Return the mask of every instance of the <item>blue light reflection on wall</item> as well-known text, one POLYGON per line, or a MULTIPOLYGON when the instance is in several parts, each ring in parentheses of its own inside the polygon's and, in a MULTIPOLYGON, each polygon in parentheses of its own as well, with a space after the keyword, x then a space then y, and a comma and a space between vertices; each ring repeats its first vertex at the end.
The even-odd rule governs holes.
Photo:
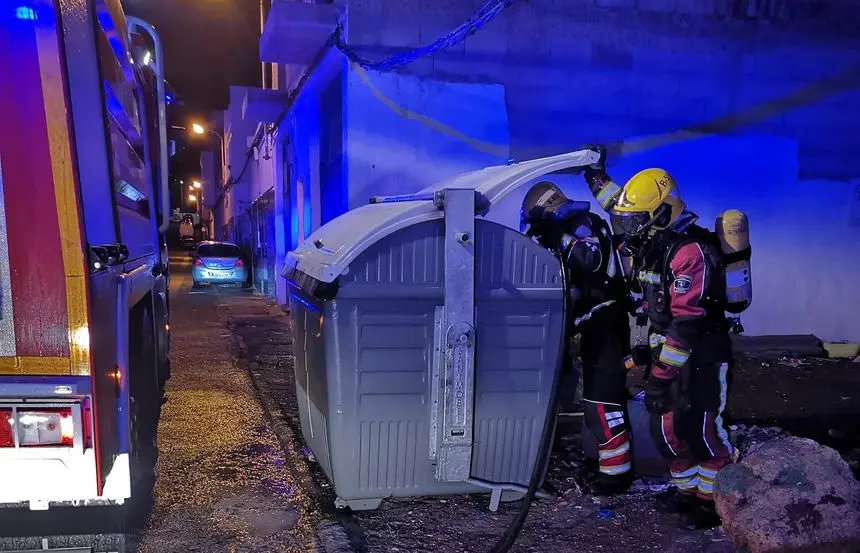
POLYGON ((314 104, 306 99, 300 99, 290 121, 291 158, 287 161, 293 166, 289 172, 290 200, 289 210, 291 238, 290 249, 295 249, 301 241, 312 233, 313 227, 313 209, 312 190, 314 178, 310 160, 312 151, 319 139, 318 116, 314 109, 314 104), (298 224, 300 214, 303 219, 302 224, 298 224))
POLYGON ((290 217, 291 241, 290 249, 294 249, 298 246, 299 240, 297 201, 298 200, 296 192, 295 180, 293 180, 289 183, 291 200, 289 213, 290 217))
POLYGON ((312 232, 312 211, 311 188, 310 186, 304 186, 304 202, 303 206, 304 214, 304 221, 303 238, 307 238, 312 232))

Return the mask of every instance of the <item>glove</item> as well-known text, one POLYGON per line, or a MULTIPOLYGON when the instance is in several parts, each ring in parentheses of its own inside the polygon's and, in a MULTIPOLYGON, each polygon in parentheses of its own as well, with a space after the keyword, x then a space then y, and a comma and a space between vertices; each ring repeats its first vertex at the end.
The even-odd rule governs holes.
POLYGON ((646 408, 650 413, 659 414, 670 412, 675 408, 677 400, 676 395, 676 379, 664 379, 651 376, 646 381, 644 386, 645 394, 645 402, 646 408))
POLYGON ((593 151, 599 155, 599 159, 596 163, 586 166, 586 172, 592 172, 600 174, 605 173, 605 168, 607 153, 606 147, 602 145, 592 144, 584 145, 582 149, 593 151))

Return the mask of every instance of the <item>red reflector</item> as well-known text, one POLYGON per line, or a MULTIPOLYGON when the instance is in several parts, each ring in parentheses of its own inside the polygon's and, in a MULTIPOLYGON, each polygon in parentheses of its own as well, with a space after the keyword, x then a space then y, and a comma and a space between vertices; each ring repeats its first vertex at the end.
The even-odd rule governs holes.
POLYGON ((59 409, 41 409, 19 410, 17 419, 19 431, 20 447, 26 447, 60 446, 69 447, 74 445, 74 425, 71 408, 63 408, 59 409))
POLYGON ((235 267, 237 268, 241 268, 245 266, 244 261, 240 259, 236 262, 235 267))
POLYGON ((13 424, 13 412, 10 410, 0 410, 0 447, 14 447, 13 424))
POLYGON ((83 421, 83 427, 84 447, 89 448, 93 447, 93 442, 92 412, 89 398, 83 402, 83 411, 82 415, 83 421))
POLYGON ((205 266, 201 258, 197 257, 199 258, 196 258, 194 264, 201 267, 205 266))

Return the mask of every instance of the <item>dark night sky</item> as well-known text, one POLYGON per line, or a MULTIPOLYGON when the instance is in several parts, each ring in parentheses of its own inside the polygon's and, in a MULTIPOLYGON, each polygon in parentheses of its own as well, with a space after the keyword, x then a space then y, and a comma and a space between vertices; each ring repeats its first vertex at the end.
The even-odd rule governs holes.
MULTIPOLYGON (((258 53, 259 27, 259 0, 122 0, 126 14, 140 17, 154 25, 160 36, 165 50, 166 78, 177 94, 181 104, 174 103, 169 110, 170 124, 187 125, 192 121, 206 120, 210 111, 226 109, 229 99, 229 85, 260 86, 260 68, 258 53)), ((190 138, 183 131, 169 131, 170 135, 178 140, 178 153, 171 159, 170 170, 175 179, 171 184, 172 204, 190 212, 195 206, 184 201, 184 192, 178 184, 178 179, 189 179, 199 175, 200 167, 199 149, 217 149, 217 142, 190 138)))
POLYGON ((166 60, 166 78, 185 104, 188 111, 226 109, 230 85, 259 85, 260 69, 258 58, 259 16, 259 0, 124 0, 123 5, 128 14, 143 18, 156 27, 164 44, 166 60))

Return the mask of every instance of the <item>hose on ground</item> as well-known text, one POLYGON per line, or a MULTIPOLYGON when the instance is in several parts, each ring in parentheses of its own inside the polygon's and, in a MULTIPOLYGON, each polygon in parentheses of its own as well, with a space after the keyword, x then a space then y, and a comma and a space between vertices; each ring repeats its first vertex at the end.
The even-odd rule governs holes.
POLYGON ((553 379, 547 404, 547 409, 541 436, 538 454, 535 460, 528 488, 518 512, 505 532, 491 549, 491 553, 507 553, 515 542, 527 517, 531 504, 543 478, 544 471, 548 465, 552 447, 558 399, 558 390, 564 366, 568 359, 570 341, 568 337, 569 326, 569 277, 568 270, 559 253, 555 252, 560 261, 563 297, 562 308, 562 330, 558 361, 553 379))

